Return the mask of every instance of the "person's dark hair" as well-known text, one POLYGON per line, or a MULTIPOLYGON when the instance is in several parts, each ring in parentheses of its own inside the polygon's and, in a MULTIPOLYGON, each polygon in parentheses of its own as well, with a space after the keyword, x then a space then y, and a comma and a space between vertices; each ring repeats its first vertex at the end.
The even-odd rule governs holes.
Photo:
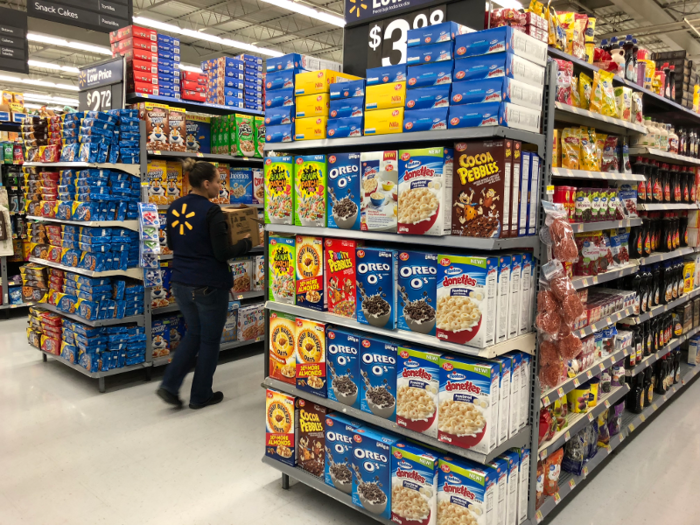
POLYGON ((215 167, 210 163, 202 161, 195 161, 194 159, 188 158, 183 161, 183 169, 185 173, 188 173, 190 185, 194 188, 200 188, 205 180, 213 182, 218 175, 215 167))

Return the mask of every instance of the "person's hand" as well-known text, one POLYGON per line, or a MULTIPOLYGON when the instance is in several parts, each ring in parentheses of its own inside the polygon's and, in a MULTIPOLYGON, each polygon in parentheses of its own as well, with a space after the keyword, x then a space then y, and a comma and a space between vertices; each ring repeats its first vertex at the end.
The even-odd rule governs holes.
POLYGON ((249 239, 251 238, 251 234, 250 233, 245 235, 244 235, 243 239, 249 239))

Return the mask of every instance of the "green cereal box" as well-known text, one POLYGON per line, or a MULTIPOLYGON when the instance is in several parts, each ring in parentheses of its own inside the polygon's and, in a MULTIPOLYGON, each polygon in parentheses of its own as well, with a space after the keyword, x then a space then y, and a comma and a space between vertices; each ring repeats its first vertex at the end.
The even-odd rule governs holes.
MULTIPOLYGON (((248 157, 254 157, 256 152, 255 139, 255 134, 256 136, 254 117, 250 115, 238 114, 234 114, 235 130, 235 147, 236 153, 230 153, 233 155, 238 155, 248 157)), ((232 141, 232 151, 234 144, 232 141)))
POLYGON ((326 193, 327 159, 325 155, 295 156, 294 173, 294 193, 295 205, 294 224, 298 226, 307 226, 326 227, 326 193))
POLYGON ((294 201, 293 183, 294 167, 292 156, 282 156, 280 157, 267 157, 264 161, 264 223, 269 224, 293 224, 292 212, 294 201))
POLYGON ((211 118, 210 125, 211 125, 210 130, 210 149, 211 153, 218 154, 219 140, 218 133, 219 125, 218 118, 211 118))
POLYGON ((255 132, 255 152, 254 157, 261 158, 264 156, 265 137, 266 132, 265 121, 265 117, 261 116, 254 116, 255 132))
POLYGON ((227 151, 223 153, 234 155, 239 155, 237 147, 236 126, 235 119, 235 115, 227 115, 225 122, 226 131, 225 135, 227 147, 227 151))

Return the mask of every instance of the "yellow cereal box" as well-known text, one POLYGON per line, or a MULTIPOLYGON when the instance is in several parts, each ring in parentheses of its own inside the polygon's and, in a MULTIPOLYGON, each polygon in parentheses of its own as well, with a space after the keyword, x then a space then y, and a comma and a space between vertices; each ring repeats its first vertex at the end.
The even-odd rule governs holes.
POLYGON ((295 397, 270 389, 266 390, 266 432, 265 455, 294 467, 296 462, 295 445, 295 397))
POLYGON ((297 235, 296 240, 296 304, 319 311, 325 311, 324 277, 323 272, 324 263, 323 256, 323 239, 319 237, 297 235))
POLYGON ((182 191, 183 174, 182 163, 178 161, 166 161, 166 199, 168 204, 173 202, 182 196, 183 196, 182 191))
POLYGON ((295 286, 295 239, 291 238, 276 236, 272 236, 269 240, 269 260, 268 264, 269 270, 269 295, 268 300, 286 304, 295 304, 296 287, 295 286))
POLYGON ((362 77, 358 77, 326 69, 322 70, 312 71, 297 74, 295 77, 295 95, 307 95, 319 93, 329 93, 331 84, 336 82, 338 78, 343 78, 349 80, 358 80, 362 77))
POLYGON ((296 364, 296 385, 298 389, 323 397, 327 397, 326 390, 326 357, 325 324, 319 322, 301 318, 296 318, 295 346, 296 364))
POLYGON ((154 204, 163 205, 168 204, 167 194, 166 190, 167 184, 167 162, 164 160, 149 160, 147 164, 147 172, 146 179, 148 182, 148 202, 154 204))
MULTIPOLYGON (((295 120, 295 140, 313 140, 326 138, 328 117, 324 116, 319 117, 299 118, 295 120)), ((403 113, 403 108, 401 110, 403 113)))
POLYGON ((406 100, 406 82, 394 82, 396 83, 379 84, 366 87, 366 100, 365 109, 372 110, 394 108, 403 108, 406 100))
POLYGON ((328 116, 329 112, 330 97, 328 93, 320 93, 311 95, 299 96, 295 97, 296 113, 296 118, 320 116, 328 116))
POLYGON ((288 383, 295 384, 296 370, 295 344, 296 338, 296 320, 294 315, 271 311, 270 313, 269 328, 269 376, 288 383))
POLYGON ((402 132, 404 112, 404 107, 369 111, 365 112, 365 120, 364 135, 377 135, 398 133, 402 132))

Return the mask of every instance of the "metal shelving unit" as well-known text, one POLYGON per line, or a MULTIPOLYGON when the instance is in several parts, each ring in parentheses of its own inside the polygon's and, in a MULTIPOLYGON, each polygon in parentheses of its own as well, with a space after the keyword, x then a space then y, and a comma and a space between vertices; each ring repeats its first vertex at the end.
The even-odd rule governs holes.
POLYGON ((615 313, 585 327, 579 330, 573 330, 572 332, 582 338, 595 333, 629 316, 634 310, 633 306, 615 313))
MULTIPOLYGON (((248 292, 236 293, 233 299, 238 301, 256 298, 263 298, 264 292, 262 291, 252 291, 248 292)), ((175 312, 179 312, 179 307, 176 302, 165 307, 153 308, 151 314, 156 315, 175 312)))
MULTIPOLYGON (((265 338, 261 336, 255 339, 243 341, 234 341, 221 343, 220 347, 220 351, 224 351, 247 346, 257 343, 262 342, 265 338)), ((165 366, 165 365, 169 364, 172 356, 170 355, 154 358, 153 361, 153 367, 165 366)), ((159 313, 161 312, 154 311, 154 313, 159 313)))
POLYGON ((638 262, 639 266, 647 265, 679 257, 693 253, 696 251, 694 247, 682 247, 677 249, 670 252, 662 253, 654 253, 647 257, 639 259, 638 262))
POLYGON ((628 275, 634 274, 638 269, 638 264, 634 261, 630 261, 630 263, 621 268, 593 276, 587 277, 576 277, 572 279, 572 283, 577 290, 598 284, 615 280, 628 275))
POLYGON ((107 169, 123 171, 137 177, 141 177, 141 164, 123 164, 101 163, 75 162, 56 162, 52 163, 30 162, 26 162, 22 165, 25 167, 35 167, 46 168, 50 167, 68 169, 87 169, 91 168, 102 169, 107 169))
POLYGON ((638 209, 642 211, 659 211, 682 210, 691 210, 698 209, 698 205, 694 203, 638 203, 638 209))
POLYGON ((617 173, 601 172, 577 170, 572 170, 559 167, 553 167, 551 170, 551 176, 559 178, 594 179, 596 180, 617 181, 640 181, 645 180, 644 175, 617 173))
POLYGON ((253 165, 260 164, 262 166, 263 158, 251 157, 235 156, 224 154, 199 153, 191 152, 163 151, 155 150, 148 150, 148 157, 174 158, 177 159, 192 158, 210 161, 231 162, 241 162, 253 165))
POLYGON ((586 223, 572 223, 571 226, 575 234, 576 233, 588 232, 620 228, 624 228, 638 226, 642 224, 642 220, 639 218, 628 219, 611 221, 602 221, 586 223))
POLYGON ((116 227, 128 229, 134 231, 139 231, 139 224, 137 220, 113 221, 79 221, 51 218, 47 218, 39 216, 27 216, 27 219, 39 222, 48 222, 73 225, 87 227, 99 227, 103 228, 112 227, 116 227))
POLYGON ((557 112, 555 120, 585 126, 593 127, 597 130, 600 130, 615 134, 627 134, 631 133, 642 134, 646 134, 646 129, 644 125, 630 122, 596 113, 580 108, 560 102, 555 102, 555 108, 557 112))
POLYGON ((655 353, 644 358, 641 363, 637 365, 632 369, 626 370, 626 377, 632 377, 637 375, 679 346, 686 341, 695 335, 700 331, 700 327, 696 327, 685 334, 673 339, 666 345, 655 353))
POLYGON ((88 270, 80 268, 71 267, 37 258, 31 256, 28 261, 31 262, 70 272, 97 278, 104 277, 127 277, 142 280, 143 276, 142 268, 130 268, 125 271, 121 270, 97 271, 88 270))
POLYGON ((169 97, 135 93, 130 93, 126 95, 126 104, 130 104, 149 101, 151 102, 168 104, 169 106, 181 108, 194 113, 201 113, 213 115, 227 115, 233 113, 239 113, 251 115, 264 115, 264 111, 253 110, 222 105, 202 103, 169 97))

